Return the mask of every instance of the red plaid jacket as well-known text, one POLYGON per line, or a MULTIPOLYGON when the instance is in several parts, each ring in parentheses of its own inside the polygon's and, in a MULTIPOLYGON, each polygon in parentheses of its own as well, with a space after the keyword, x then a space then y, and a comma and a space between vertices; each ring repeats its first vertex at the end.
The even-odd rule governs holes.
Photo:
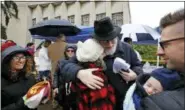
MULTIPOLYGON (((97 76, 98 76, 104 80, 104 87, 100 88, 102 89, 93 90, 89 88, 85 85, 79 80, 75 82, 72 82, 71 87, 71 92, 76 92, 77 94, 76 98, 77 102, 77 109, 80 110, 113 110, 116 102, 115 100, 115 96, 113 87, 109 84, 108 85, 108 80, 104 73, 103 74, 102 68, 99 68, 99 70, 92 73, 97 76)), ((89 64, 89 68, 98 68, 95 64, 91 63, 89 64)))

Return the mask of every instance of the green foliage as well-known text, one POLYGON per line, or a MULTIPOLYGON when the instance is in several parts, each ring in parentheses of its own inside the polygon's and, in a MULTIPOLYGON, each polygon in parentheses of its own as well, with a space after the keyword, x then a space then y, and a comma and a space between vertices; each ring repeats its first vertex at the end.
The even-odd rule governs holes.
MULTIPOLYGON (((139 52, 141 56, 143 61, 141 62, 144 63, 147 61, 151 64, 156 65, 157 61, 157 54, 156 56, 157 49, 157 45, 133 45, 133 48, 139 52)), ((161 66, 165 66, 164 62, 161 60, 159 62, 160 67, 161 66)))
POLYGON ((139 52, 142 57, 142 59, 147 60, 156 60, 157 55, 156 57, 157 47, 157 45, 133 45, 133 48, 139 52))
POLYGON ((139 52, 141 56, 143 61, 147 61, 153 64, 156 64, 157 60, 156 62, 157 58, 157 54, 156 56, 157 49, 157 45, 133 45, 133 48, 139 52))
POLYGON ((4 14, 5 18, 6 25, 8 25, 9 21, 9 19, 11 19, 13 17, 17 19, 18 19, 18 9, 17 5, 14 1, 11 0, 7 1, 1 2, 1 8, 4 14))

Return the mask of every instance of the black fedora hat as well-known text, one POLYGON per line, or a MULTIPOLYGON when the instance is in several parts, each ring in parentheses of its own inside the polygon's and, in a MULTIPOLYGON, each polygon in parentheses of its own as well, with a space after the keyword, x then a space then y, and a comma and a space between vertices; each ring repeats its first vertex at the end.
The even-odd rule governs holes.
POLYGON ((97 40, 111 40, 117 37, 121 31, 121 28, 118 26, 114 26, 110 18, 108 17, 107 17, 103 18, 104 19, 94 21, 94 32, 93 37, 97 40))

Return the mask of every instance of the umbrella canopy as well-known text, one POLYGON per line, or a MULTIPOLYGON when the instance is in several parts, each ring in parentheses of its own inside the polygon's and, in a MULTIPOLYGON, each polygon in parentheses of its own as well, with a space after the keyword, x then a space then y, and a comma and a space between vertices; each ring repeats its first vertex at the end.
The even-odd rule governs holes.
MULTIPOLYGON (((84 26, 79 26, 77 27, 81 30, 77 35, 71 36, 66 36, 66 42, 69 43, 77 43, 78 41, 82 41, 82 42, 86 40, 87 40, 87 39, 92 37, 92 33, 94 32, 94 27, 84 26)), ((33 35, 31 36, 35 39, 42 39, 54 41, 56 40, 56 37, 50 36, 46 37, 38 35, 33 35)))
POLYGON ((92 35, 94 32, 94 27, 84 26, 77 26, 81 29, 81 33, 80 31, 77 35, 73 36, 67 36, 66 42, 67 41, 69 43, 77 43, 78 41, 82 41, 83 42, 88 39, 92 37, 92 35))
POLYGON ((46 36, 36 35, 32 35, 31 34, 32 38, 37 39, 44 39, 45 40, 56 41, 57 37, 51 36, 46 36))
POLYGON ((33 35, 37 35, 47 37, 54 36, 52 37, 56 37, 60 34, 63 34, 67 36, 72 35, 76 35, 79 31, 80 33, 80 29, 72 24, 67 20, 60 20, 56 19, 52 19, 50 20, 42 21, 38 23, 31 28, 29 30, 32 36, 33 35))
POLYGON ((137 43, 141 42, 145 44, 147 44, 147 40, 148 42, 148 44, 155 44, 153 43, 157 44, 157 39, 161 38, 160 37, 160 34, 154 29, 150 27, 145 25, 135 24, 126 24, 121 27, 122 29, 121 34, 123 34, 121 40, 124 41, 124 38, 128 37, 132 38, 133 42, 139 42, 137 43))

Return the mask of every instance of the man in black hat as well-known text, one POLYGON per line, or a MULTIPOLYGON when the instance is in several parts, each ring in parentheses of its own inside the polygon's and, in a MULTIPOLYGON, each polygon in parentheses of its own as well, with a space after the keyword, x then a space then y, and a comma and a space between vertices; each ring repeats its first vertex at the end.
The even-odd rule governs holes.
MULTIPOLYGON (((129 44, 121 42, 118 37, 119 33, 120 35, 121 28, 117 26, 114 26, 110 18, 106 17, 102 19, 94 22, 94 32, 95 30, 93 37, 95 39, 101 44, 104 49, 104 56, 103 60, 105 61, 107 69, 106 68, 105 73, 109 80, 110 84, 114 87, 115 91, 116 99, 116 105, 115 109, 118 110, 122 110, 123 102, 125 94, 129 87, 135 80, 138 74, 142 74, 143 72, 141 63, 138 59, 136 54, 129 44), (113 63, 116 57, 118 57, 124 60, 129 64, 130 64, 130 68, 129 72, 120 71, 120 74, 115 74, 113 71, 112 66, 113 68, 113 63)), ((78 63, 75 57, 69 60, 70 61, 62 60, 60 63, 60 67, 62 75, 66 83, 67 82, 75 80, 76 80, 76 78, 80 79, 85 85, 92 89, 100 89, 103 85, 103 80, 100 78, 92 74, 92 72, 97 70, 96 68, 94 69, 84 69, 75 63, 78 63)))

